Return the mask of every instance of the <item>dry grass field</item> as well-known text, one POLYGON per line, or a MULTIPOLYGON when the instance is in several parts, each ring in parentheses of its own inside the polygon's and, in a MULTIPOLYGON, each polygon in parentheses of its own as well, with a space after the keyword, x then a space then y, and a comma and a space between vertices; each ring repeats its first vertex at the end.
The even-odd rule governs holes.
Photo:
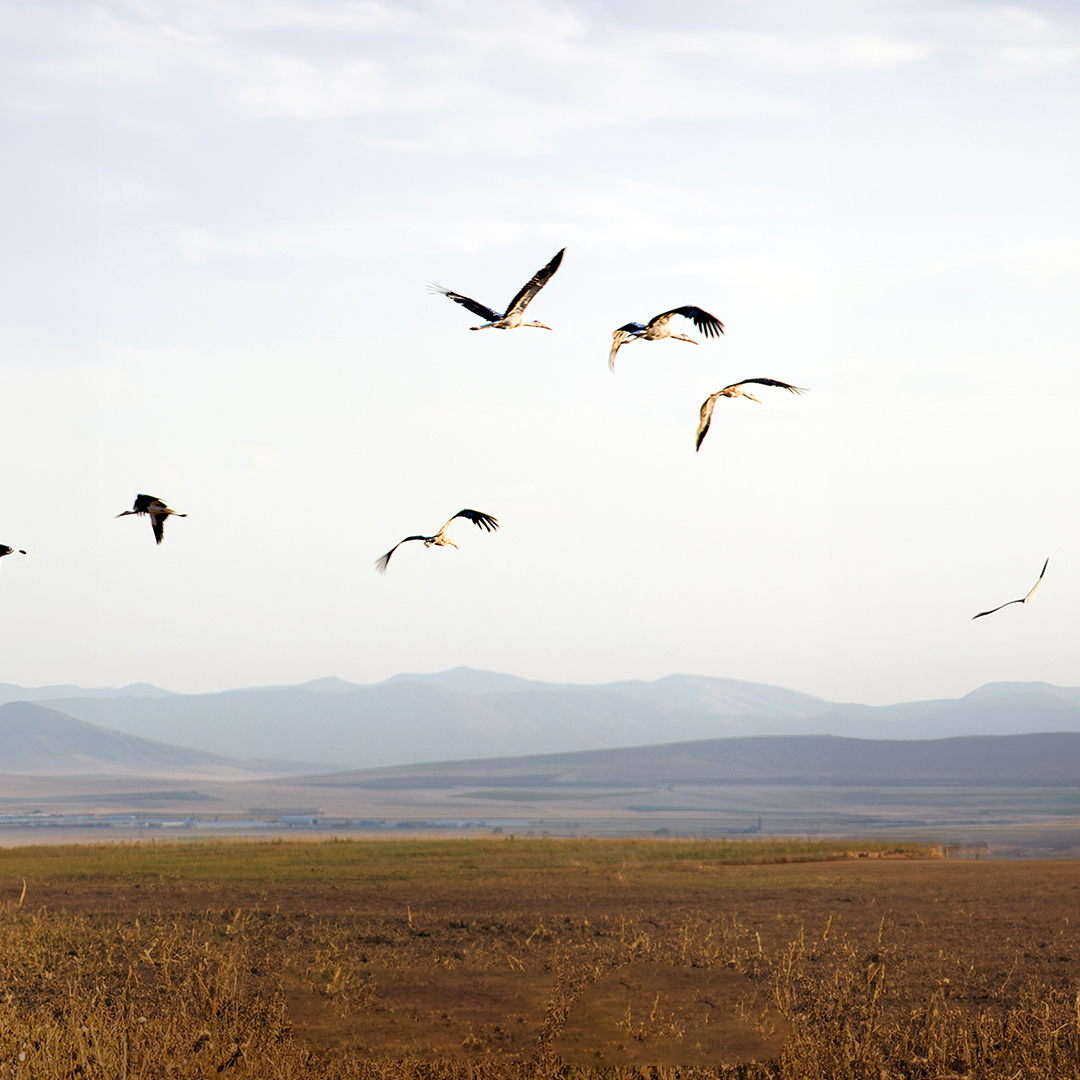
POLYGON ((931 858, 929 849, 864 848, 864 858, 823 842, 501 839, 212 842, 0 849, 0 1078, 212 1077, 522 1080, 601 1074, 606 1077, 972 1078, 1080 1076, 1080 863, 1008 863, 931 858))

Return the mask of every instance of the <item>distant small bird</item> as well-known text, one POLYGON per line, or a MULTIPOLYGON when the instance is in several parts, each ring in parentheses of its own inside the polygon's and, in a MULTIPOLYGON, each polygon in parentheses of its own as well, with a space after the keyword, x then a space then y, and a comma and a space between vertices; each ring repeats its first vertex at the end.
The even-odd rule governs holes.
POLYGON ((463 509, 446 522, 437 533, 431 536, 415 535, 406 537, 375 562, 375 567, 380 574, 385 573, 390 559, 393 554, 401 544, 415 540, 424 541, 424 547, 449 545, 458 548, 457 544, 448 538, 446 532, 451 523, 458 518, 464 518, 471 521, 479 527, 489 532, 498 528, 498 521, 493 517, 484 513, 470 509, 463 509))
POLYGON ((446 296, 487 321, 481 326, 472 326, 471 330, 490 328, 506 329, 529 326, 547 329, 552 329, 539 321, 522 322, 523 311, 559 268, 565 251, 564 247, 552 258, 550 262, 533 276, 512 299, 504 315, 472 299, 434 283, 429 286, 429 291, 446 296))
MULTIPOLYGON (((0 544, 0 558, 12 554, 17 550, 10 546, 2 544, 0 544)), ((18 553, 25 555, 28 553, 24 550, 18 548, 18 553)))
POLYGON ((169 508, 163 501, 156 497, 144 494, 139 494, 136 499, 132 510, 127 510, 115 516, 118 517, 132 515, 150 515, 153 529, 157 544, 161 544, 163 540, 165 519, 170 515, 182 517, 189 516, 185 513, 181 514, 169 508))
POLYGON ((716 401, 721 397, 728 397, 733 398, 741 396, 753 401, 760 403, 758 399, 742 388, 749 384, 757 384, 782 388, 796 394, 804 393, 806 388, 800 388, 780 381, 764 378, 751 378, 728 386, 708 397, 701 407, 700 412, 700 420, 696 434, 696 450, 700 450, 702 442, 709 429, 716 401))
POLYGON ((676 314, 690 319, 706 338, 723 334, 724 330, 723 324, 714 316, 695 306, 683 306, 659 314, 651 319, 648 324, 628 323, 613 332, 613 345, 610 351, 608 360, 610 370, 614 373, 615 357, 621 346, 628 341, 637 339, 652 340, 672 338, 698 344, 696 340, 688 336, 671 333, 669 322, 676 314))
POLYGON ((1047 558, 1038 579, 1035 584, 1025 597, 1005 603, 987 611, 981 612, 975 616, 973 616, 973 620, 993 613, 1007 606, 1014 604, 1026 604, 1032 597, 1038 588, 1045 573, 1050 558, 1047 558))

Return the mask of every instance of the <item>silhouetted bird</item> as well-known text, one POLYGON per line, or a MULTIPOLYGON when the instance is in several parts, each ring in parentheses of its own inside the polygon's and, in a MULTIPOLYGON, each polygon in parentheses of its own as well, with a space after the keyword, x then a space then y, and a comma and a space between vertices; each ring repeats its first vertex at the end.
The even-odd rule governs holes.
POLYGON ((118 517, 132 515, 150 515, 154 534, 157 544, 161 544, 163 540, 165 519, 170 515, 182 517, 189 516, 185 513, 181 514, 169 508, 163 501, 156 497, 144 494, 139 494, 136 499, 132 510, 127 510, 115 516, 118 517))
POLYGON ((993 613, 1007 606, 1014 604, 1026 604, 1032 597, 1038 588, 1047 568, 1049 559, 1047 558, 1038 579, 1033 587, 1025 597, 1005 603, 987 611, 981 612, 975 616, 973 616, 973 620, 993 613))

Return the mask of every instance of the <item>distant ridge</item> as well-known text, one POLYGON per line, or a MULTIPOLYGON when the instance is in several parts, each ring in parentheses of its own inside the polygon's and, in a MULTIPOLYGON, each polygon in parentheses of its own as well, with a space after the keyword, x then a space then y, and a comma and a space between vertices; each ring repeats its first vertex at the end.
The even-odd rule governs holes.
POLYGON ((821 736, 780 736, 721 739, 654 746, 512 758, 446 762, 334 773, 292 779, 294 784, 320 788, 354 787, 375 790, 471 787, 542 788, 650 788, 668 785, 824 786, 849 788, 930 787, 989 788, 1018 787, 1080 789, 1080 733, 1042 733, 1010 736, 975 736, 930 740, 893 741, 821 736))
POLYGON ((47 703, 65 712, 112 729, 237 757, 252 755, 339 761, 344 766, 375 766, 411 761, 588 749, 753 732, 763 720, 784 724, 805 720, 830 708, 829 703, 789 690, 730 680, 675 676, 653 683, 636 682, 599 686, 537 683, 489 672, 456 669, 441 675, 397 677, 378 684, 351 688, 340 680, 322 679, 296 687, 271 687, 156 698, 109 697, 57 699, 47 703))
POLYGON ((119 688, 98 688, 86 689, 71 685, 61 685, 32 688, 27 688, 9 684, 0 684, 0 705, 13 701, 34 701, 62 699, 72 697, 86 698, 109 697, 160 697, 171 696, 172 692, 147 683, 135 683, 119 688))
POLYGON ((1041 683, 999 683, 983 686, 961 698, 877 706, 832 703, 788 689, 738 680, 675 674, 651 682, 628 681, 597 685, 547 683, 494 672, 457 668, 437 674, 402 674, 374 685, 356 685, 329 675, 297 686, 262 687, 205 694, 174 694, 141 684, 37 701, 65 713, 120 732, 239 759, 315 760, 337 762, 344 768, 368 768, 422 761, 432 762, 598 750, 746 736, 820 735, 905 741, 933 738, 1080 730, 1080 690, 1041 683))

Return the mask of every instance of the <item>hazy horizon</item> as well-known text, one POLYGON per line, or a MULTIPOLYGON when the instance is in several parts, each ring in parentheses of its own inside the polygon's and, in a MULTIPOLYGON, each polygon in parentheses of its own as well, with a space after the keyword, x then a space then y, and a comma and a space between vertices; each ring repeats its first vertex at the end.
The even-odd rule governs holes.
POLYGON ((150 697, 229 693, 233 691, 317 688, 316 683, 336 683, 361 689, 366 689, 405 680, 433 681, 445 685, 443 677, 462 673, 501 680, 506 679, 536 686, 612 687, 624 683, 640 683, 651 685, 667 680, 700 679, 767 688, 815 699, 826 705, 870 705, 874 707, 942 700, 949 701, 960 700, 988 687, 1003 686, 1047 686, 1058 690, 1080 689, 1075 687, 1050 683, 1043 680, 993 680, 942 698, 905 699, 892 702, 876 703, 832 700, 811 694, 796 686, 779 683, 769 683, 703 674, 698 672, 670 672, 652 679, 639 679, 591 681, 531 679, 513 672, 501 672, 463 665, 437 671, 400 671, 381 679, 361 682, 343 679, 335 674, 326 674, 294 683, 275 683, 226 686, 209 690, 180 691, 143 680, 116 686, 81 686, 70 682, 46 684, 34 687, 2 682, 0 686, 13 686, 30 691, 75 690, 90 692, 123 693, 131 697, 150 697))

